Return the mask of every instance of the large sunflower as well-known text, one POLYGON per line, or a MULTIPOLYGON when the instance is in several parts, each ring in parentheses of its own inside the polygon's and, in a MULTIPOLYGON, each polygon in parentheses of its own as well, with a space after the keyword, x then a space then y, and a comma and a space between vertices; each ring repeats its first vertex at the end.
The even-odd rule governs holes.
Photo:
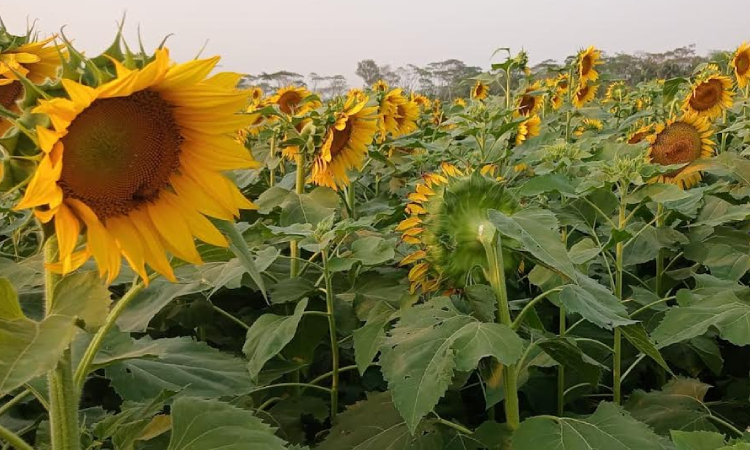
MULTIPOLYGON (((395 228, 402 233, 402 242, 416 245, 418 249, 404 258, 399 265, 412 265, 408 275, 412 292, 419 288, 424 292, 436 291, 444 282, 451 287, 462 287, 466 285, 467 279, 475 275, 475 267, 486 267, 487 263, 484 249, 479 237, 482 227, 492 227, 487 218, 488 209, 496 209, 510 214, 518 207, 516 201, 503 185, 482 175, 478 170, 466 176, 452 165, 443 165, 441 174, 426 174, 408 197, 410 201, 405 210, 410 216, 395 228)), ((507 268, 515 266, 509 255, 504 260, 507 268)))
POLYGON ((330 187, 335 190, 340 186, 348 185, 349 181, 346 171, 352 168, 360 168, 367 152, 367 148, 372 142, 377 131, 377 106, 367 106, 368 98, 360 99, 356 96, 349 96, 343 110, 338 113, 334 125, 328 129, 322 146, 314 158, 310 181, 316 184, 330 187))
POLYGON ((535 113, 537 110, 541 108, 543 101, 543 97, 539 95, 532 95, 532 92, 540 90, 542 87, 541 82, 537 81, 526 88, 523 94, 517 101, 517 106, 515 114, 517 116, 529 116, 535 113))
POLYGON ((489 93, 489 86, 488 86, 479 80, 477 80, 471 91, 471 97, 476 100, 482 100, 488 97, 489 93))
POLYGON ((595 66, 603 63, 600 60, 601 56, 601 52, 594 47, 591 46, 586 49, 579 52, 578 59, 578 72, 580 83, 587 83, 590 81, 596 81, 599 76, 595 66))
POLYGON ((175 280, 166 252, 191 263, 201 263, 193 237, 214 245, 227 246, 227 241, 205 216, 231 221, 241 210, 255 207, 222 172, 228 170, 258 167, 250 153, 234 139, 233 134, 248 123, 248 115, 234 115, 246 105, 246 93, 234 89, 240 75, 224 73, 205 79, 218 62, 218 57, 171 65, 167 49, 159 49, 151 62, 141 69, 131 70, 116 62, 116 78, 95 88, 64 79, 62 83, 69 97, 42 101, 33 111, 49 115, 53 128, 36 127, 42 158, 17 209, 34 208, 36 216, 44 223, 53 220, 59 247, 59 267, 67 273, 93 255, 101 275, 113 280, 119 272, 122 254, 138 275, 147 280, 146 264, 169 279, 175 280), (85 227, 86 247, 75 253, 79 237, 85 227))
POLYGON ((380 135, 380 139, 384 141, 388 134, 395 138, 412 132, 416 130, 417 126, 416 122, 419 117, 419 105, 404 96, 401 89, 397 88, 385 94, 380 104, 379 121, 380 135))
POLYGON ((572 100, 574 107, 580 108, 584 107, 586 104, 594 99, 599 86, 597 85, 580 84, 576 90, 573 96, 572 100))
POLYGON ((424 111, 431 108, 432 102, 428 97, 422 94, 417 94, 412 92, 410 96, 411 101, 415 103, 424 111))
POLYGON ((734 54, 731 64, 734 71, 738 87, 744 88, 750 79, 750 44, 743 42, 737 49, 734 54))
POLYGON ((729 77, 713 73, 697 80, 695 84, 692 86, 691 91, 684 100, 683 109, 688 113, 713 119, 721 115, 724 110, 730 108, 733 104, 732 82, 729 77))
POLYGON ((539 135, 541 127, 541 120, 538 115, 534 115, 521 122, 518 126, 515 139, 515 144, 516 146, 520 145, 528 139, 539 135))
POLYGON ((651 145, 648 151, 647 158, 649 162, 661 165, 686 164, 685 166, 671 172, 660 175, 652 181, 656 182, 671 183, 685 189, 690 188, 701 180, 701 171, 703 164, 696 162, 701 158, 706 158, 712 156, 714 143, 711 139, 712 132, 708 118, 686 114, 681 119, 671 119, 665 124, 659 124, 655 126, 654 133, 647 138, 651 145))
MULTIPOLYGON (((62 46, 52 45, 47 45, 56 38, 51 37, 42 41, 26 43, 21 45, 0 50, 0 106, 13 112, 17 113, 21 112, 17 104, 24 96, 24 87, 19 79, 19 75, 24 77, 34 84, 42 84, 49 79, 55 79, 58 75, 59 68, 61 64, 61 56, 66 52, 62 46)), ((0 136, 12 126, 11 122, 0 118, 0 136)))
POLYGON ((271 104, 276 104, 281 112, 289 116, 293 116, 302 115, 312 110, 321 106, 321 102, 316 99, 308 99, 312 94, 309 90, 304 87, 287 86, 279 89, 268 101, 271 104))

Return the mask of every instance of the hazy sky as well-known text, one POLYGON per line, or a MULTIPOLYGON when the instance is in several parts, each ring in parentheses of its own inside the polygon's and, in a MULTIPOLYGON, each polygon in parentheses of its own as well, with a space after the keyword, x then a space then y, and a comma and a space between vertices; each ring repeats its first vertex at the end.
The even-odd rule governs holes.
POLYGON ((533 63, 549 58, 559 60, 583 46, 594 45, 608 52, 662 51, 694 43, 700 53, 715 49, 732 49, 743 40, 750 40, 750 0, 517 0, 513 1, 489 0, 248 0, 240 1, 218 0, 37 0, 25 2, 2 0, 0 15, 7 26, 17 34, 23 33, 28 19, 37 21, 38 28, 46 33, 57 32, 64 24, 67 37, 74 38, 76 46, 92 56, 106 48, 114 35, 116 21, 127 11, 126 36, 130 45, 136 45, 139 25, 146 46, 153 49, 165 34, 173 33, 168 42, 174 58, 180 60, 191 59, 207 40, 205 55, 221 54, 223 69, 247 73, 271 72, 284 69, 304 74, 315 72, 322 75, 345 74, 353 84, 361 81, 353 74, 358 60, 369 58, 396 66, 412 63, 420 65, 450 58, 460 59, 469 64, 488 68, 492 51, 499 47, 526 48, 533 63))

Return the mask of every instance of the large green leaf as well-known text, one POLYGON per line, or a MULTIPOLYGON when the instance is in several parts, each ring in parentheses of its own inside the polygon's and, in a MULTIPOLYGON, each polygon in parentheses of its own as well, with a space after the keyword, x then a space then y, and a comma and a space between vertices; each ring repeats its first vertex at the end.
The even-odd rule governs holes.
POLYGON ((353 337, 355 356, 355 360, 360 374, 364 374, 365 370, 368 368, 375 358, 385 338, 385 332, 384 327, 394 318, 394 314, 397 310, 393 308, 390 304, 383 302, 375 305, 370 312, 365 325, 353 331, 353 337))
POLYGON ((52 313, 79 318, 85 322, 87 328, 97 328, 103 324, 109 311, 110 299, 110 293, 106 286, 95 271, 70 274, 63 278, 55 285, 53 298, 52 313))
POLYGON ((568 312, 580 314, 583 318, 605 329, 612 329, 615 327, 633 324, 635 322, 627 317, 627 312, 624 306, 613 296, 596 296, 589 291, 578 285, 566 285, 560 293, 559 298, 560 301, 568 312))
POLYGON ((243 347, 243 352, 248 359, 247 368, 252 378, 256 380, 265 363, 280 352, 291 341, 295 334, 299 323, 307 305, 307 299, 303 299, 296 306, 294 312, 291 316, 280 316, 273 314, 264 314, 255 321, 247 332, 245 343, 243 347))
POLYGON ((237 257, 246 271, 259 288, 262 295, 266 298, 266 294, 265 283, 255 262, 255 258, 249 248, 247 242, 238 229, 236 224, 224 221, 215 220, 214 223, 216 227, 228 236, 230 244, 230 248, 237 257))
POLYGON ((671 430, 694 431, 718 431, 711 420, 712 413, 704 401, 705 395, 710 386, 693 379, 679 378, 674 378, 659 391, 645 392, 639 389, 632 393, 625 407, 635 418, 649 425, 659 434, 668 434, 671 430))
POLYGON ((723 435, 717 432, 701 431, 695 431, 691 432, 675 430, 670 432, 672 440, 677 450, 716 450, 725 447, 725 439, 723 435))
POLYGON ((168 450, 286 450, 286 443, 275 435, 273 428, 263 422, 249 411, 218 401, 187 397, 180 397, 174 403, 171 410, 172 420, 172 432, 168 450))
POLYGON ((675 306, 668 309, 662 321, 652 333, 652 337, 659 348, 702 335, 712 326, 719 330, 721 337, 739 346, 750 345, 750 302, 740 300, 732 291, 724 290, 711 296, 693 301, 684 306, 675 306))
POLYGON ((349 407, 346 411, 339 415, 326 440, 316 450, 374 450, 379 449, 422 450, 443 448, 442 441, 431 423, 424 423, 420 428, 420 432, 412 434, 401 416, 394 406, 389 392, 369 394, 367 400, 361 401, 349 407))
POLYGON ((671 373, 671 370, 656 346, 651 340, 645 327, 640 323, 628 325, 619 328, 623 335, 634 347, 651 358, 667 371, 671 373))
POLYGON ((29 381, 44 374, 55 367, 64 350, 68 347, 76 332, 75 316, 53 313, 39 322, 30 319, 23 315, 15 290, 6 279, 0 279, 0 349, 0 397, 29 381))
POLYGON ((431 411, 448 388, 455 370, 468 371, 474 369, 481 358, 491 355, 504 364, 512 364, 517 361, 523 351, 523 341, 507 326, 494 323, 482 323, 472 316, 459 312, 448 298, 441 297, 403 312, 400 320, 385 340, 380 360, 384 375, 393 393, 394 403, 404 418, 409 429, 413 432, 423 416, 431 411))
POLYGON ((523 250, 527 251, 544 263, 556 269, 571 279, 576 279, 575 269, 566 249, 561 240, 558 230, 558 221, 552 212, 537 208, 526 208, 510 216, 496 210, 490 210, 488 214, 490 220, 500 233, 520 242, 523 250))
POLYGON ((540 450, 544 449, 585 450, 665 450, 670 446, 644 424, 639 422, 613 403, 601 403, 594 414, 585 419, 561 417, 535 417, 525 420, 513 436, 512 450, 540 450))
POLYGON ((592 385, 596 386, 600 379, 602 372, 608 368, 587 355, 580 349, 572 338, 557 338, 541 339, 537 344, 541 348, 558 363, 562 365, 567 369, 578 374, 580 378, 592 385))
POLYGON ((203 342, 197 342, 188 337, 172 338, 153 340, 147 337, 141 339, 143 347, 148 347, 149 354, 142 357, 118 361, 106 367, 105 372, 115 390, 125 400, 143 402, 159 394, 162 390, 181 391, 185 394, 206 397, 217 397, 233 395, 239 395, 252 389, 253 384, 242 359, 210 347, 203 342))
POLYGON ((279 221, 279 225, 283 226, 287 226, 300 223, 307 223, 315 225, 335 212, 339 204, 339 198, 333 190, 325 187, 318 187, 309 193, 298 195, 293 192, 289 193, 282 204, 282 210, 279 221))

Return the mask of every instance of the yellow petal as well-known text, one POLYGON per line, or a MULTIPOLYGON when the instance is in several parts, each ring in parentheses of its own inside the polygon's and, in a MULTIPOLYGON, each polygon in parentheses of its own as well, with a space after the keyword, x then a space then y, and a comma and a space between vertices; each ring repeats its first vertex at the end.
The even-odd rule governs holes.
POLYGON ((221 247, 227 247, 228 243, 226 239, 216 227, 204 216, 197 211, 194 206, 190 205, 189 202, 169 192, 165 191, 159 196, 173 205, 173 207, 180 209, 192 234, 199 239, 209 244, 221 247))
POLYGON ((96 215, 88 206, 78 200, 68 198, 65 202, 84 223, 86 226, 86 234, 87 248, 90 252, 96 261, 100 277, 107 273, 107 282, 110 283, 116 278, 119 273, 121 262, 121 252, 114 238, 106 228, 105 228, 96 215))
POLYGON ((97 96, 96 90, 90 87, 80 84, 68 79, 63 79, 62 83, 71 100, 81 109, 88 107, 97 96))
POLYGON ((414 216, 416 217, 410 217, 406 219, 399 223, 400 224, 396 227, 395 231, 403 231, 411 228, 422 223, 422 220, 418 217, 414 216))
POLYGON ((40 147, 45 153, 49 153, 52 149, 55 143, 57 143, 60 138, 60 133, 54 131, 44 127, 38 126, 36 127, 38 143, 40 147))
POLYGON ((148 214, 159 233, 166 248, 177 257, 187 262, 195 264, 201 264, 202 260, 196 249, 194 239, 187 224, 184 219, 181 210, 168 202, 160 200, 154 203, 150 203, 147 208, 148 214))
POLYGON ((67 206, 63 203, 61 204, 55 217, 55 231, 58 241, 59 255, 59 259, 63 264, 63 273, 67 273, 71 271, 70 258, 76 245, 81 230, 81 226, 79 220, 67 206))
POLYGON ((400 266, 407 265, 417 261, 425 258, 426 256, 426 252, 422 250, 418 250, 402 259, 399 263, 400 266))
POLYGON ((145 259, 147 264, 170 281, 175 282, 177 281, 169 261, 166 256, 164 248, 161 244, 159 235, 154 226, 147 212, 143 209, 130 211, 129 217, 134 227, 138 232, 142 240, 145 259))
POLYGON ((170 177, 170 183, 180 197, 189 201, 193 207, 203 214, 223 220, 233 220, 235 216, 234 211, 214 200, 213 193, 209 190, 204 189, 202 185, 196 182, 191 178, 182 174, 175 174, 170 177))
POLYGON ((174 89, 203 81, 214 68, 218 62, 220 58, 216 56, 211 58, 200 60, 195 60, 173 66, 168 71, 166 75, 157 88, 157 90, 174 89))
POLYGON ((51 155, 48 154, 43 157, 32 178, 21 201, 13 209, 18 210, 45 205, 49 205, 54 208, 61 203, 63 195, 61 188, 57 184, 61 173, 62 167, 62 163, 53 164, 51 155))
POLYGON ((66 274, 76 270, 82 266, 91 256, 90 252, 86 249, 74 253, 67 258, 67 261, 61 261, 54 263, 46 263, 44 267, 54 273, 66 274))
POLYGON ((143 245, 138 232, 126 218, 122 217, 111 217, 107 219, 106 227, 118 242, 120 249, 133 270, 147 283, 148 277, 145 267, 145 259, 143 245))

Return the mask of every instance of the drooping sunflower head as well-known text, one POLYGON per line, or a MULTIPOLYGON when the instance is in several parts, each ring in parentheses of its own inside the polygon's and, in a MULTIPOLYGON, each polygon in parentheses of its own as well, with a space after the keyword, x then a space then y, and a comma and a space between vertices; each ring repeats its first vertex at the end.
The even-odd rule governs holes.
POLYGON ((59 247, 59 270, 69 272, 93 256, 102 275, 113 281, 119 271, 123 255, 134 271, 147 281, 146 265, 173 281, 174 275, 166 252, 190 263, 201 263, 194 241, 195 237, 210 244, 226 246, 227 241, 205 216, 231 220, 239 215, 239 210, 255 208, 223 172, 228 170, 259 167, 252 155, 235 139, 236 131, 248 124, 248 116, 234 114, 245 107, 248 94, 234 89, 241 75, 225 73, 206 78, 218 62, 218 57, 172 65, 166 49, 159 49, 151 61, 142 68, 128 68, 115 61, 116 78, 93 88, 67 79, 62 80, 67 96, 42 101, 32 112, 48 115, 53 129, 37 127, 36 131, 42 158, 17 209, 34 208, 36 216, 44 223, 53 220, 59 247), (85 231, 85 245, 77 251, 79 235, 85 231))
POLYGON ((654 133, 647 137, 651 144, 647 156, 647 161, 654 164, 665 165, 687 164, 684 166, 671 172, 660 175, 651 181, 675 184, 684 189, 690 188, 701 180, 701 171, 703 167, 699 160, 713 155, 714 143, 711 139, 712 133, 710 124, 706 118, 687 114, 679 119, 671 119, 665 124, 659 124, 655 126, 654 133))
POLYGON ((458 97, 453 100, 453 105, 460 106, 460 107, 465 108, 467 105, 466 100, 463 98, 458 97))
POLYGON ((516 103, 516 110, 514 114, 516 117, 523 116, 529 116, 535 113, 542 106, 543 100, 543 96, 533 94, 533 92, 540 90, 542 87, 541 83, 538 81, 528 86, 527 86, 523 94, 518 99, 516 103))
POLYGON ((599 76, 595 66, 602 64, 601 57, 601 51, 597 50, 594 46, 591 46, 586 49, 580 51, 578 55, 578 72, 580 83, 586 83, 590 81, 596 81, 599 76))
POLYGON ((335 122, 327 131, 322 145, 314 157, 310 181, 318 185, 327 186, 335 190, 339 187, 347 185, 349 181, 347 170, 361 167, 369 146, 372 142, 377 131, 377 106, 368 106, 368 98, 361 99, 357 96, 349 96, 342 110, 336 114, 335 122))
POLYGON ((579 136, 583 135, 587 131, 593 131, 595 132, 600 130, 604 127, 600 120, 591 118, 583 118, 580 125, 577 126, 573 133, 575 136, 579 136))
POLYGON ((715 65, 709 65, 708 69, 703 75, 698 77, 684 101, 683 108, 688 113, 713 119, 721 115, 725 109, 731 108, 733 101, 732 82, 729 77, 721 75, 715 65))
POLYGON ((471 94, 472 99, 478 100, 482 100, 486 98, 489 94, 489 86, 488 86, 479 80, 477 80, 472 89, 471 94))
MULTIPOLYGON (((58 76, 62 62, 60 57, 66 53, 64 46, 52 44, 54 37, 36 42, 28 42, 25 37, 14 36, 1 32, 3 39, 0 39, 0 106, 15 113, 21 113, 18 103, 25 95, 24 87, 18 76, 23 77, 34 84, 40 85, 49 80, 55 80, 58 76), (9 43, 5 46, 3 42, 9 43)), ((12 126, 11 122, 0 118, 0 136, 12 126)))
POLYGON ((603 102, 619 102, 623 101, 628 92, 627 86, 621 80, 616 82, 612 83, 608 86, 603 102))
POLYGON ((541 130, 541 118, 537 115, 533 115, 525 120, 519 124, 516 132, 515 143, 516 146, 520 145, 528 139, 539 135, 541 130))
POLYGON ((386 92, 390 89, 389 84, 384 80, 380 79, 372 85, 372 90, 376 92, 386 92))
POLYGON ((432 101, 426 96, 422 94, 419 94, 412 92, 410 96, 411 101, 418 105, 423 111, 430 109, 432 105, 432 101))
MULTIPOLYGON (((418 249, 402 260, 401 265, 413 265, 408 275, 414 292, 418 287, 424 292, 434 291, 444 283, 451 287, 463 287, 472 275, 482 275, 476 268, 486 268, 487 262, 484 248, 480 240, 480 234, 491 225, 488 220, 488 209, 496 209, 508 214, 517 210, 517 202, 502 184, 482 175, 478 171, 465 175, 452 166, 450 171, 443 170, 441 174, 431 174, 418 184, 409 198, 412 202, 406 208, 409 217, 400 223, 396 230, 402 232, 402 241, 416 245, 418 249)), ((504 258, 508 266, 513 266, 509 258, 504 258)))
POLYGON ((579 84, 573 96, 573 105, 578 108, 581 108, 594 99, 599 86, 597 85, 579 84))
POLYGON ((738 87, 744 88, 750 79, 750 44, 743 42, 737 49, 734 54, 732 60, 731 65, 734 71, 738 87))
POLYGON ((382 142, 389 135, 395 138, 415 131, 417 128, 416 122, 419 117, 419 106, 414 101, 410 100, 402 94, 402 89, 398 88, 386 93, 383 97, 380 104, 379 118, 380 138, 382 142))
POLYGON ((314 98, 311 99, 312 93, 304 87, 287 86, 280 89, 269 99, 269 103, 278 105, 279 110, 283 113, 289 116, 296 116, 303 115, 308 112, 321 106, 321 102, 314 98))

